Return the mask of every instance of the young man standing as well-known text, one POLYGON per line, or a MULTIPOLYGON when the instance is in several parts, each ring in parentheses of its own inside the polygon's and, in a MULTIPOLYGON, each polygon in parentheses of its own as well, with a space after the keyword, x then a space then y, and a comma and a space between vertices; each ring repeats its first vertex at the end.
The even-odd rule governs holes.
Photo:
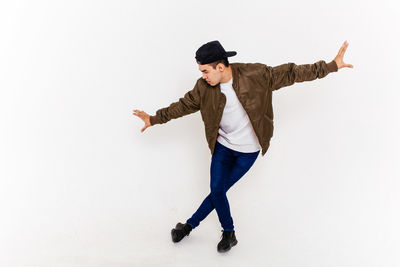
POLYGON ((165 123, 169 121, 200 110, 205 129, 206 138, 212 155, 210 171, 210 192, 193 215, 183 224, 179 222, 171 232, 173 242, 179 242, 195 228, 215 209, 223 229, 221 239, 217 246, 219 252, 227 251, 238 242, 236 238, 228 200, 226 194, 230 187, 234 185, 252 166, 260 153, 264 156, 269 146, 273 131, 272 91, 291 85, 297 82, 309 81, 324 77, 331 72, 335 72, 344 67, 354 68, 351 64, 343 63, 343 57, 349 43, 345 41, 334 60, 328 63, 322 60, 312 64, 297 65, 293 63, 288 63, 273 67, 260 63, 229 63, 227 58, 236 55, 235 51, 226 51, 217 40, 202 45, 196 52, 195 57, 203 76, 197 80, 193 89, 189 91, 178 101, 156 111, 156 115, 151 116, 143 111, 135 109, 132 113, 143 120, 145 124, 141 131, 152 125, 165 123))

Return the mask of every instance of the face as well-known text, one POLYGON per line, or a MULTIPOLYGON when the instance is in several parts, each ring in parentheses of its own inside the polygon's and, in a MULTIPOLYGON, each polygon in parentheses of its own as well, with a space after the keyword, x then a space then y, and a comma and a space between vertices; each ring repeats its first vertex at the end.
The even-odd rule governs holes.
POLYGON ((208 84, 213 86, 218 84, 220 81, 222 77, 223 68, 222 63, 221 63, 216 66, 216 69, 215 69, 211 66, 207 64, 204 65, 198 64, 199 65, 199 69, 202 73, 202 78, 208 82, 208 84))

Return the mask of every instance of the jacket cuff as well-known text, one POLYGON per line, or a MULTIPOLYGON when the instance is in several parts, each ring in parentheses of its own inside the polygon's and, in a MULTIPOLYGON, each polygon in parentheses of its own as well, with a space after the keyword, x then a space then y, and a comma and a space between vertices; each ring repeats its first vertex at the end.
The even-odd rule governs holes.
POLYGON ((338 67, 335 61, 333 60, 327 64, 327 68, 329 72, 336 72, 338 71, 338 67))
POLYGON ((156 116, 150 116, 150 124, 152 125, 159 124, 160 122, 160 118, 159 120, 158 116, 154 115, 156 116))

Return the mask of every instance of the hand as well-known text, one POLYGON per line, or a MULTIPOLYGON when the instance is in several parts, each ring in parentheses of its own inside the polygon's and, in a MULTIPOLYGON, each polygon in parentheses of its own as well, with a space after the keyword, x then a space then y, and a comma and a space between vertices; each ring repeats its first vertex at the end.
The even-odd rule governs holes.
POLYGON ((347 39, 343 44, 334 60, 336 63, 338 67, 338 69, 345 67, 353 68, 353 65, 344 63, 343 60, 344 54, 347 48, 349 43, 348 44, 347 39))
POLYGON ((143 120, 145 124, 143 128, 141 130, 142 133, 147 127, 151 126, 150 119, 150 114, 149 116, 146 112, 138 110, 134 109, 136 110, 133 110, 133 115, 135 115, 142 119, 143 120))

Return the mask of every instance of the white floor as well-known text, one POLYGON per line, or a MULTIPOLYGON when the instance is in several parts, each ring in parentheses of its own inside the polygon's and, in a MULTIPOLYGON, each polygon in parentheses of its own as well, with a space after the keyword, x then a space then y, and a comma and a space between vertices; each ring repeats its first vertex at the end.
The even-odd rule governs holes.
POLYGON ((74 267, 104 267, 159 266, 272 266, 277 267, 302 266, 306 267, 315 266, 399 266, 400 261, 397 252, 398 242, 388 235, 388 230, 376 228, 372 230, 373 222, 361 230, 356 228, 357 221, 342 221, 338 220, 334 223, 311 217, 309 222, 292 220, 282 221, 282 217, 276 214, 269 221, 251 222, 257 215, 248 210, 235 220, 235 227, 238 244, 225 254, 217 252, 216 247, 221 237, 221 231, 215 210, 204 221, 179 243, 171 242, 170 231, 176 223, 171 216, 157 224, 149 222, 155 218, 145 217, 139 218, 142 222, 128 220, 128 217, 103 220, 96 224, 74 229, 72 224, 67 232, 64 228, 63 234, 52 233, 56 227, 39 229, 35 232, 21 232, 10 246, 2 248, 3 254, 0 260, 1 266, 74 267), (316 224, 309 223, 315 219, 316 224), (364 230, 369 228, 370 232, 364 230))

